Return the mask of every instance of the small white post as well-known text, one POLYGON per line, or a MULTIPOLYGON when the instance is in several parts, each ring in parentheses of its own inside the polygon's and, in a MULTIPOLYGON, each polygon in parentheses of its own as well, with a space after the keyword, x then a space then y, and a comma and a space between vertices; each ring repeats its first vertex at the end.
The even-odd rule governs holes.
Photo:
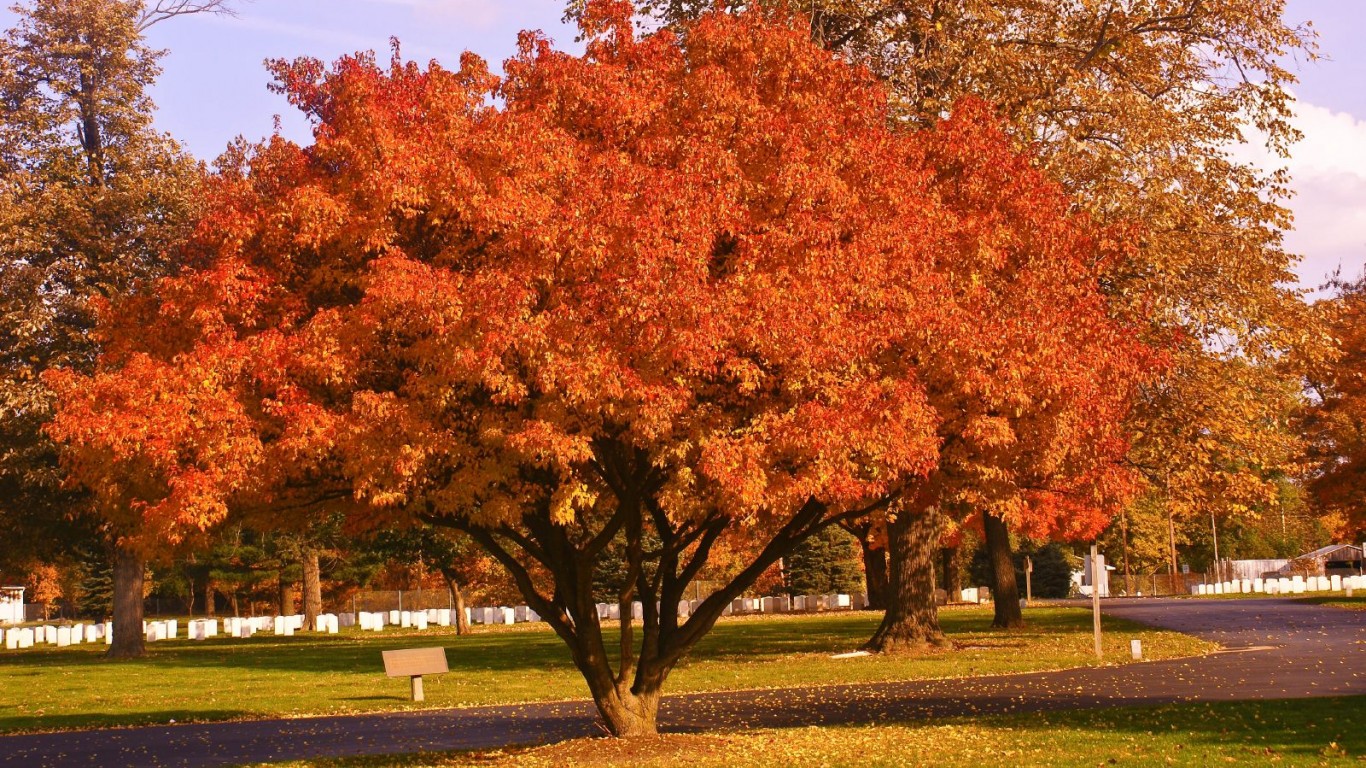
POLYGON ((1142 648, 1140 639, 1131 639, 1131 652, 1133 660, 1142 660, 1142 648))

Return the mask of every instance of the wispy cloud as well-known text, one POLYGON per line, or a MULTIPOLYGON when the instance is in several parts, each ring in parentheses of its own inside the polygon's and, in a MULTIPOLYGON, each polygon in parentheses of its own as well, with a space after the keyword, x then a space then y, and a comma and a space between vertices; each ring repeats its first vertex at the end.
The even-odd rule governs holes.
POLYGON ((1348 276, 1359 275, 1366 264, 1366 120, 1302 101, 1296 104, 1293 124, 1303 135, 1303 140, 1293 146, 1290 158, 1279 158, 1256 148, 1258 136, 1235 154, 1266 169, 1284 168, 1289 171, 1295 196, 1289 204, 1295 215, 1295 229, 1287 234, 1287 247, 1305 257, 1298 270, 1304 285, 1311 287, 1321 284, 1326 275, 1339 268, 1348 276))

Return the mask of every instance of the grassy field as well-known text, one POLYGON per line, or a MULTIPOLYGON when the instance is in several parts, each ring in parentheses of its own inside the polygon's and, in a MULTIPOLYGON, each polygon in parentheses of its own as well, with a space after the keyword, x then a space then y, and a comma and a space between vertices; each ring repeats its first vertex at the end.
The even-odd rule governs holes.
POLYGON ((583 739, 537 748, 489 752, 356 758, 287 764, 331 768, 464 768, 470 766, 592 766, 596 768, 687 765, 720 768, 734 766, 939 766, 975 768, 985 765, 1031 766, 1274 765, 1282 766, 1361 765, 1366 758, 1366 728, 1360 727, 1366 699, 1351 698, 1179 705, 946 720, 912 724, 755 730, 697 735, 672 735, 641 742, 583 739))
MULTIPOLYGON (((541 624, 514 627, 488 628, 466 637, 455 637, 449 629, 279 638, 264 634, 247 640, 169 641, 150 644, 148 658, 132 662, 103 661, 101 645, 0 652, 0 732, 367 712, 585 698, 588 692, 561 642, 541 624), (426 705, 408 702, 408 680, 383 677, 380 654, 383 649, 445 645, 451 674, 426 678, 426 705)), ((949 609, 940 614, 955 650, 910 657, 831 659, 830 654, 856 649, 874 630, 881 615, 870 612, 723 619, 669 679, 668 693, 1028 672, 1094 664, 1089 611, 1073 608, 1043 607, 1027 610, 1028 629, 1009 632, 988 630, 990 609, 949 609)), ((1214 647, 1198 639, 1106 618, 1106 661, 1127 661, 1129 639, 1140 638, 1149 659, 1201 654, 1214 647)))

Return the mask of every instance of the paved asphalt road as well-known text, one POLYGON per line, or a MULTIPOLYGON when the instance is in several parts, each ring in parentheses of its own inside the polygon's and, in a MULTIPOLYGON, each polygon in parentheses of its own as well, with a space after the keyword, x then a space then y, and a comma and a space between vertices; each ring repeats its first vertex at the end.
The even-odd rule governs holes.
MULTIPOLYGON (((1366 612, 1326 608, 1289 600, 1146 600, 1107 600, 1105 613, 1185 632, 1216 641, 1230 650, 1201 658, 976 679, 871 684, 676 696, 665 700, 661 723, 670 732, 742 727, 773 727, 914 720, 934 717, 1196 701, 1353 695, 1366 695, 1366 612)), ((487 748, 554 741, 600 733, 590 702, 487 707, 456 710, 104 730, 0 737, 0 766, 216 766, 317 757, 487 748)))

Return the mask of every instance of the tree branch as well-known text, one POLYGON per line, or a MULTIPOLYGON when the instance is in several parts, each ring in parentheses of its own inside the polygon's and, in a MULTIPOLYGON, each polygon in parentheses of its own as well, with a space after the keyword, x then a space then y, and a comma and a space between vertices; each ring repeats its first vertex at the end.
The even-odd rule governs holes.
POLYGON ((137 23, 137 32, 144 32, 149 28, 163 21, 180 16, 203 14, 237 16, 237 11, 232 6, 234 0, 156 0, 145 7, 137 23))

